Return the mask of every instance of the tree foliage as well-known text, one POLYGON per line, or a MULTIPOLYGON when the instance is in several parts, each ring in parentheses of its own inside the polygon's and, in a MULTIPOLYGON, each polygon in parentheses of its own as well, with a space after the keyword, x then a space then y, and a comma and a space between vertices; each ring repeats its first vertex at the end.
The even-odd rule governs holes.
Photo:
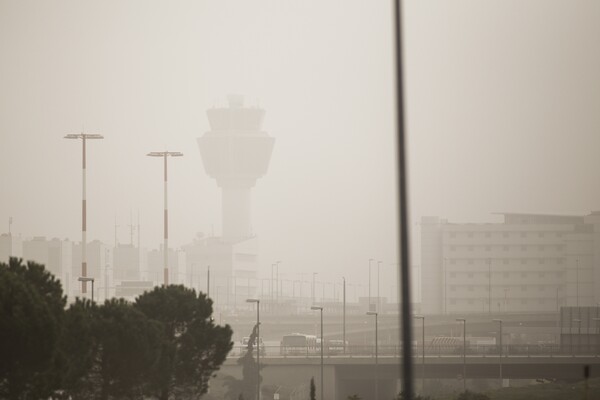
POLYGON ((310 400, 316 400, 316 389, 314 381, 314 377, 312 377, 310 383, 310 400))
POLYGON ((225 360, 233 345, 231 341, 232 331, 229 325, 223 326, 215 325, 212 317, 212 301, 203 293, 196 294, 194 290, 180 286, 173 285, 164 287, 156 287, 153 291, 145 293, 137 298, 134 306, 148 317, 163 324, 164 337, 161 347, 161 353, 153 380, 156 387, 156 393, 160 399, 166 400, 172 397, 198 397, 207 392, 209 379, 225 360))
POLYGON ((0 398, 14 399, 47 397, 58 384, 57 364, 59 360, 58 345, 60 338, 66 300, 62 293, 60 282, 41 265, 33 262, 24 263, 21 259, 11 258, 8 264, 0 262, 0 398))
MULTIPOLYGON (((227 387, 226 398, 232 400, 236 400, 239 393, 245 398, 250 399, 256 398, 256 391, 258 386, 257 377, 262 383, 262 376, 258 373, 257 375, 257 362, 254 357, 254 344, 258 342, 258 325, 255 324, 249 338, 246 350, 237 361, 237 364, 242 366, 242 379, 240 380, 230 376, 226 377, 224 384, 227 387)), ((260 366, 261 371, 264 367, 264 364, 260 366)))
POLYGON ((141 296, 132 304, 122 299, 111 299, 100 305, 79 298, 65 310, 66 302, 60 283, 41 265, 12 258, 8 264, 0 263, 0 398, 12 399, 75 398, 104 399, 197 398, 207 391, 208 380, 224 361, 232 346, 230 326, 215 326, 211 317, 212 303, 206 296, 180 286, 163 287, 141 296))

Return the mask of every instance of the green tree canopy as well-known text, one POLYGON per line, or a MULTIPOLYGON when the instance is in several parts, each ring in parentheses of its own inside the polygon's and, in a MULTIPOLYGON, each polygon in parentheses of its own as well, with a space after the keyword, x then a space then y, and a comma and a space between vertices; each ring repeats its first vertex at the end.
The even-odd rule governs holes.
POLYGON ((223 326, 215 325, 212 316, 212 301, 200 292, 197 296, 195 291, 180 285, 161 286, 138 297, 134 306, 148 317, 162 323, 164 328, 164 336, 159 363, 154 380, 159 398, 165 400, 173 396, 198 397, 207 392, 209 379, 225 360, 233 345, 231 341, 232 331, 229 325, 223 326))
POLYGON ((59 378, 57 371, 58 353, 58 344, 60 337, 66 299, 63 295, 60 282, 41 265, 33 262, 24 263, 21 259, 11 258, 8 264, 0 262, 0 398, 16 399, 48 397, 56 386, 59 378))

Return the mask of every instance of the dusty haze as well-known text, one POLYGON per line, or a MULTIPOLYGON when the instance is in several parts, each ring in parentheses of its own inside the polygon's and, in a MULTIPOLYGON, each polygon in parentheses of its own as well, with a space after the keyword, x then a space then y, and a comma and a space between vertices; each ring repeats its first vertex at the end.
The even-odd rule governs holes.
MULTIPOLYGON (((245 94, 247 104, 259 104, 267 111, 264 128, 276 141, 269 169, 253 190, 253 228, 260 238, 262 274, 269 274, 272 261, 281 260, 281 274, 296 279, 298 274, 319 271, 323 279, 365 280, 369 257, 384 261, 383 277, 392 278, 396 257, 396 212, 392 24, 390 1, 206 1, 152 2, 0 1, 0 219, 4 233, 9 216, 14 217, 13 233, 80 240, 81 143, 62 139, 66 133, 102 133, 106 139, 88 144, 88 238, 113 243, 115 215, 120 242, 128 242, 130 213, 141 218, 141 245, 155 249, 162 241, 162 165, 144 154, 150 151, 182 151, 185 157, 170 161, 170 245, 175 248, 189 242, 199 232, 220 234, 220 191, 203 169, 196 141, 208 128, 205 110, 224 103, 228 93, 245 94)), ((421 215, 440 215, 456 221, 496 221, 491 211, 544 212, 556 214, 583 214, 600 207, 600 92, 598 39, 600 35, 600 3, 593 1, 410 1, 405 6, 406 64, 411 209, 415 263, 419 262, 416 224, 421 215)))

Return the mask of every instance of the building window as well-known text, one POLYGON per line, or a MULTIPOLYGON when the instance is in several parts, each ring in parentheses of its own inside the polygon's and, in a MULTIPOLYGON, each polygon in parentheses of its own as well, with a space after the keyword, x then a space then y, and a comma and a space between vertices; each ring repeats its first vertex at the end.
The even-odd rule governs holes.
POLYGON ((526 303, 527 305, 527 299, 521 299, 521 304, 525 305, 526 303))
POLYGON ((523 272, 521 272, 521 278, 526 278, 527 273, 523 272))
POLYGON ((485 235, 486 238, 490 238, 491 237, 491 233, 490 232, 486 232, 485 235))
POLYGON ((473 238, 474 234, 473 232, 468 232, 468 238, 473 238))
POLYGON ((468 265, 473 265, 473 260, 471 259, 468 260, 468 265))
POLYGON ((539 260, 539 264, 541 265, 545 264, 545 259, 541 258, 539 260))
POLYGON ((456 291, 456 286, 452 285, 450 288, 450 289, 452 292, 456 291))
POLYGON ((468 251, 473 251, 473 247, 472 246, 468 246, 468 251))
POLYGON ((527 259, 521 259, 521 265, 526 265, 527 263, 527 259))
POLYGON ((468 273, 468 278, 473 278, 473 273, 471 272, 468 273))
POLYGON ((491 251, 491 246, 485 246, 485 251, 487 252, 491 251))
POLYGON ((557 272, 556 275, 557 278, 561 278, 562 277, 562 273, 561 272, 557 272))
POLYGON ((474 290, 473 286, 468 286, 468 291, 471 292, 474 290))
POLYGON ((540 272, 539 275, 540 278, 545 278, 545 273, 544 272, 540 272))
POLYGON ((508 272, 504 272, 503 275, 504 278, 508 278, 509 277, 509 273, 508 272))
POLYGON ((538 286, 538 291, 544 291, 544 286, 540 286, 542 285, 538 286))
POLYGON ((504 265, 508 265, 509 264, 509 260, 508 259, 504 259, 503 262, 504 265))
POLYGON ((539 245, 538 247, 538 251, 543 251, 544 250, 544 246, 543 245, 539 245))
POLYGON ((451 246, 450 249, 450 251, 454 252, 455 250, 456 252, 456 247, 455 246, 451 246))
POLYGON ((455 272, 451 272, 450 275, 451 278, 455 278, 456 277, 456 273, 455 272))
POLYGON ((508 251, 509 250, 509 246, 503 246, 503 250, 506 251, 508 251))
POLYGON ((456 300, 455 299, 451 299, 450 302, 450 304, 455 305, 456 304, 456 300))
POLYGON ((527 291, 527 289, 528 289, 526 285, 522 285, 521 287, 521 291, 527 291))
POLYGON ((545 236, 543 232, 539 232, 538 235, 539 238, 544 238, 544 236, 545 236))
POLYGON ((468 299, 468 304, 471 305, 473 304, 473 299, 468 299))
POLYGON ((557 263, 558 265, 562 265, 563 263, 563 259, 559 258, 558 260, 557 258, 557 263))
POLYGON ((455 232, 451 232, 450 235, 451 238, 456 238, 456 233, 455 232))
POLYGON ((509 237, 509 233, 508 232, 504 232, 503 234, 503 238, 508 238, 509 237))
POLYGON ((525 232, 521 232, 520 235, 521 238, 525 238, 527 237, 527 233, 525 232))
POLYGON ((527 250, 527 246, 523 245, 521 247, 521 251, 526 251, 527 250))
POLYGON ((456 264, 456 260, 455 259, 451 259, 450 262, 451 265, 455 265, 456 264))
POLYGON ((557 251, 561 251, 562 250, 562 246, 560 245, 556 245, 555 247, 557 251))
POLYGON ((539 299, 538 300, 539 305, 540 304, 544 304, 545 302, 545 300, 541 298, 539 299))
POLYGON ((563 236, 563 234, 559 232, 558 234, 557 232, 557 238, 562 238, 563 236))

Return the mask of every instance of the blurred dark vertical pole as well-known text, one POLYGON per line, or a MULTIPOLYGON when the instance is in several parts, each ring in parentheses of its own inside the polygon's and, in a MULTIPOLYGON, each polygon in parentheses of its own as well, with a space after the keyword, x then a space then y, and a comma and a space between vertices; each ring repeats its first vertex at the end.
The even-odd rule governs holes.
POLYGON ((398 135, 397 140, 398 182, 400 253, 400 266, 401 314, 401 326, 400 326, 403 354, 402 366, 403 390, 405 394, 405 399, 409 400, 413 398, 412 337, 412 319, 411 310, 409 252, 407 198, 407 182, 405 136, 403 71, 401 19, 401 0, 394 0, 393 10, 394 14, 395 43, 396 57, 396 73, 397 125, 398 135))

